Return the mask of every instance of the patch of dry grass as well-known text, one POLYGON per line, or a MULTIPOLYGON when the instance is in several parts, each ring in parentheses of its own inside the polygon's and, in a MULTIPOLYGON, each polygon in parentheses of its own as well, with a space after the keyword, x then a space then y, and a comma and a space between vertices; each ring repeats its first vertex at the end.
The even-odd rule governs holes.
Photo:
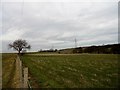
POLYGON ((10 88, 14 87, 15 81, 14 83, 15 69, 15 63, 16 55, 14 54, 2 54, 2 87, 5 88, 10 88))

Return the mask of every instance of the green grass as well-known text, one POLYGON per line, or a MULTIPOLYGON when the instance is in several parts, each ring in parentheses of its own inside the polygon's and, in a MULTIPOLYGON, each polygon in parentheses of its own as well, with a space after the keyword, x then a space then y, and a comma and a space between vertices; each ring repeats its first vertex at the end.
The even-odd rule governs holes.
POLYGON ((25 65, 29 68, 29 72, 32 76, 31 78, 34 78, 36 82, 33 82, 32 79, 30 80, 31 84, 38 84, 40 88, 46 87, 49 88, 71 88, 110 88, 114 87, 113 88, 118 86, 118 60, 118 55, 108 54, 82 54, 80 55, 39 55, 25 55, 21 57, 22 60, 24 64, 25 65))
POLYGON ((0 53, 0 90, 2 86, 2 53, 0 53))

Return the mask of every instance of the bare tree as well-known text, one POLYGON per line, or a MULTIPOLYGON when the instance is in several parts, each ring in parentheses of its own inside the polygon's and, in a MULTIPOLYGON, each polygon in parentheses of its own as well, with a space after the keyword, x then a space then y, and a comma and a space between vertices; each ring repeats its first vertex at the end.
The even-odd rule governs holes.
POLYGON ((17 39, 19 40, 15 40, 12 44, 7 45, 10 47, 8 48, 12 48, 18 51, 18 54, 20 54, 23 49, 26 50, 27 49, 31 49, 31 46, 25 41, 27 40, 17 39))

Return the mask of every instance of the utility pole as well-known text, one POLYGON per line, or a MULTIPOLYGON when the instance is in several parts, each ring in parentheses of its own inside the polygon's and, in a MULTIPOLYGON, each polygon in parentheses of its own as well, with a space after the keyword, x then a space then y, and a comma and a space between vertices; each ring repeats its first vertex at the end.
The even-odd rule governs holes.
POLYGON ((54 50, 54 45, 52 44, 51 50, 54 50))
POLYGON ((77 48, 77 39, 75 37, 75 48, 77 48))

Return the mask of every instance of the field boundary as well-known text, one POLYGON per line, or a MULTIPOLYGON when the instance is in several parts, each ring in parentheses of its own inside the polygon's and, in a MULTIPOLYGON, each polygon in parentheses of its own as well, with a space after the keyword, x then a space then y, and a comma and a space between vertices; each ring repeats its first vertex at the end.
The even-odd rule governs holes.
POLYGON ((16 75, 18 78, 17 77, 18 84, 17 88, 28 88, 28 67, 23 67, 22 65, 22 61, 21 61, 19 56, 17 56, 16 61, 16 75))

